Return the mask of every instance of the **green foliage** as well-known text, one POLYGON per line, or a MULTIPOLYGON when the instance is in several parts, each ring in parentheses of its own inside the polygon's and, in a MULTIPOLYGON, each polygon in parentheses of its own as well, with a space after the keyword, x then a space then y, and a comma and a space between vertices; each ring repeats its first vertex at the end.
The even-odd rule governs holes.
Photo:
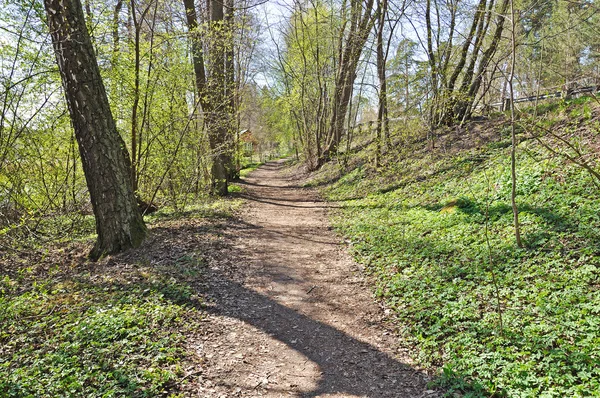
POLYGON ((70 396, 75 397, 139 397, 174 396, 185 381, 185 369, 196 365, 196 354, 186 350, 186 339, 201 328, 200 323, 204 317, 202 297, 198 293, 198 282, 202 280, 206 264, 196 245, 183 242, 172 252, 168 243, 161 247, 163 241, 180 233, 193 243, 194 234, 201 234, 201 240, 209 238, 208 231, 214 227, 208 219, 220 219, 232 216, 242 203, 240 199, 215 198, 197 202, 183 209, 165 207, 146 218, 159 247, 151 247, 91 264, 76 254, 86 252, 82 243, 71 243, 79 240, 90 244, 94 217, 89 216, 73 224, 86 226, 79 229, 68 229, 69 219, 65 217, 42 218, 37 231, 44 231, 44 236, 20 234, 18 227, 0 235, 0 250, 4 250, 6 239, 14 239, 9 243, 11 251, 3 252, 0 260, 0 343, 0 397, 70 396), (22 236, 28 239, 14 245, 22 236))
MULTIPOLYGON (((318 1, 306 7, 297 4, 292 11, 282 45, 283 50, 276 73, 278 83, 276 92, 272 94, 273 101, 271 124, 282 125, 288 133, 288 150, 294 148, 303 154, 305 159, 313 168, 318 157, 317 148, 324 149, 327 144, 326 132, 329 127, 330 114, 329 101, 334 95, 337 52, 343 30, 343 20, 329 4, 318 1)), ((340 13, 348 12, 348 9, 340 9, 340 13)))
POLYGON ((168 207, 161 209, 156 213, 146 217, 149 223, 161 220, 176 219, 183 217, 194 219, 209 219, 228 218, 232 216, 235 211, 239 209, 243 202, 239 199, 210 197, 205 200, 199 201, 189 205, 182 209, 168 207))
POLYGON ((524 35, 522 39, 525 45, 519 52, 522 59, 528 62, 519 62, 517 74, 521 75, 526 70, 532 70, 532 65, 536 69, 535 78, 530 82, 523 82, 524 90, 536 91, 538 83, 543 88, 559 88, 564 84, 579 80, 583 77, 589 77, 594 75, 598 57, 596 49, 598 45, 597 36, 594 32, 598 22, 598 15, 584 3, 572 4, 557 1, 540 3, 530 0, 520 0, 516 6, 523 11, 519 19, 524 35))
POLYGON ((229 184, 228 187, 228 192, 231 193, 240 193, 244 190, 243 189, 240 185, 234 184, 229 184))
MULTIPOLYGON (((335 218, 336 227, 350 240, 353 254, 377 280, 377 293, 394 312, 397 324, 409 345, 418 349, 418 360, 425 365, 445 368, 437 382, 451 391, 462 391, 467 396, 506 395, 512 397, 566 397, 600 396, 600 247, 600 213, 597 190, 590 175, 573 164, 566 164, 533 141, 523 141, 519 147, 517 199, 526 249, 518 249, 514 242, 510 190, 509 147, 498 141, 446 155, 426 152, 417 147, 389 156, 393 160, 376 173, 365 167, 356 167, 325 190, 328 199, 342 201, 344 206, 335 218)), ((569 113, 589 113, 584 103, 578 111, 569 107, 569 113)), ((357 154, 368 159, 368 151, 357 154)))
POLYGON ((246 177, 253 171, 259 168, 263 163, 257 162, 253 162, 255 163, 249 163, 244 165, 240 171, 240 177, 246 177))
MULTIPOLYGON (((47 35, 43 4, 37 1, 7 2, 0 12, 0 23, 4 29, 0 41, 0 91, 4 105, 0 114, 0 229, 35 225, 48 215, 67 217, 74 221, 80 220, 79 214, 91 211, 78 148, 72 130, 52 47, 47 35)), ((139 48, 139 101, 137 109, 137 153, 135 162, 139 182, 138 195, 147 201, 151 199, 161 206, 184 208, 189 202, 206 197, 211 158, 201 120, 190 120, 189 114, 195 105, 193 94, 193 71, 188 55, 188 43, 181 26, 176 26, 159 15, 172 15, 171 4, 158 2, 147 9, 146 22, 150 30, 142 33, 139 48)), ((114 17, 113 5, 90 1, 89 23, 100 68, 116 124, 131 155, 132 117, 134 99, 136 50, 130 35, 125 34, 124 15, 118 15, 117 33, 121 36, 117 44, 113 41, 114 17)))
POLYGON ((122 283, 108 279, 98 283, 89 274, 78 280, 59 281, 50 279, 37 281, 28 290, 7 276, 2 280, 0 304, 0 341, 3 347, 3 355, 0 359, 0 395, 7 397, 40 396, 83 396, 88 397, 155 396, 168 391, 175 380, 183 375, 179 364, 185 356, 182 345, 187 319, 195 310, 188 306, 192 301, 190 289, 172 279, 150 273, 140 273, 135 283, 122 283))

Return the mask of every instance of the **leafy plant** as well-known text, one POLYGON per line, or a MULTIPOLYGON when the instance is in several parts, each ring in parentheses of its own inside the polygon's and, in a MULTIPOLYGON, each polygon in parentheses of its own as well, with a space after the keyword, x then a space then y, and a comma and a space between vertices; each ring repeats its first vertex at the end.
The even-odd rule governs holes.
MULTIPOLYGON (((472 396, 500 395, 526 397, 600 396, 600 323, 600 222, 597 191, 589 173, 573 163, 565 163, 562 158, 550 156, 544 147, 533 141, 521 141, 517 162, 518 189, 517 194, 525 249, 516 249, 514 242, 510 201, 510 171, 507 164, 508 148, 492 141, 474 148, 449 154, 425 153, 417 146, 394 156, 402 159, 388 163, 378 171, 354 169, 323 189, 327 198, 341 202, 344 207, 333 218, 337 228, 351 243, 352 253, 376 279, 376 294, 394 310, 394 316, 408 346, 417 350, 417 359, 423 364, 441 369, 437 383, 449 392, 472 396), (490 248, 493 263, 490 268, 485 232, 486 216, 488 220, 490 248), (498 307, 502 313, 503 329, 498 329, 498 307)), ((363 152, 357 155, 367 158, 370 154, 363 152)), ((559 123, 556 115, 550 123, 559 123)))

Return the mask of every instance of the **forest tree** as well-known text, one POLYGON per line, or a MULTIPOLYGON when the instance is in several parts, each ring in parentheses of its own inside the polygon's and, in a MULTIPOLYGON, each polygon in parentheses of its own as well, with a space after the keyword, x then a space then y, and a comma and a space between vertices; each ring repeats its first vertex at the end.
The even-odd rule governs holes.
POLYGON ((124 142, 117 131, 98 66, 90 37, 88 33, 80 0, 46 0, 44 3, 53 44, 62 79, 65 96, 77 140, 96 221, 97 241, 89 256, 94 260, 104 255, 119 252, 140 245, 146 235, 146 228, 136 202, 130 172, 131 168, 130 159, 124 142))

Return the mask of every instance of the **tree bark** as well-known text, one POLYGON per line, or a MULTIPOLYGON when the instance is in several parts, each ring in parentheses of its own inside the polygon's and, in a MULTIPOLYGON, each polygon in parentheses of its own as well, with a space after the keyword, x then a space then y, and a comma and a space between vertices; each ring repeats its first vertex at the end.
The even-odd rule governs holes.
POLYGON ((345 42, 340 50, 341 52, 331 110, 331 122, 328 135, 331 141, 318 160, 318 167, 326 161, 337 151, 342 138, 343 127, 353 89, 358 63, 370 31, 374 24, 375 20, 373 13, 374 0, 366 0, 364 7, 362 1, 356 0, 351 0, 351 24, 345 42))
POLYGON ((137 15, 136 4, 136 0, 131 0, 130 4, 131 8, 131 13, 133 21, 134 35, 134 85, 133 100, 131 122, 131 172, 132 186, 135 194, 138 189, 137 169, 138 161, 137 147, 138 131, 138 113, 140 94, 140 39, 141 21, 138 21, 137 15))
POLYGON ((228 191, 229 168, 232 167, 231 145, 228 141, 228 116, 227 111, 228 107, 225 100, 225 52, 223 36, 224 9, 222 0, 215 0, 209 1, 210 20, 209 27, 210 40, 208 69, 210 74, 208 79, 204 64, 205 60, 201 41, 198 35, 198 23, 194 0, 182 0, 186 10, 186 19, 190 36, 194 68, 199 99, 204 113, 206 127, 208 132, 209 144, 214 157, 211 169, 212 193, 219 196, 226 196, 228 191))
POLYGON ((213 152, 212 181, 213 194, 220 196, 226 196, 228 192, 229 169, 231 164, 230 144, 228 140, 228 108, 225 94, 226 90, 225 65, 225 44, 224 5, 222 0, 210 0, 209 45, 209 65, 210 77, 207 83, 209 89, 207 94, 212 105, 212 112, 205 115, 207 124, 209 138, 213 152))
POLYGON ((117 2, 114 9, 113 16, 112 37, 113 35, 113 54, 117 53, 120 49, 119 40, 119 17, 123 4, 123 0, 117 0, 117 2))
POLYGON ((89 255, 91 259, 95 260, 106 254, 116 253, 140 245, 147 233, 142 216, 137 206, 133 191, 130 170, 130 161, 125 144, 118 132, 112 116, 90 37, 87 30, 80 0, 44 0, 47 20, 60 72, 66 99, 83 164, 83 168, 96 221, 97 241, 89 255))
POLYGON ((225 52, 225 62, 224 66, 225 80, 225 95, 227 119, 227 139, 229 146, 228 150, 230 158, 228 161, 228 178, 230 181, 239 179, 238 146, 238 135, 236 120, 237 111, 236 106, 236 97, 237 93, 235 81, 234 46, 234 0, 225 0, 224 4, 225 8, 224 23, 225 36, 224 40, 225 52))

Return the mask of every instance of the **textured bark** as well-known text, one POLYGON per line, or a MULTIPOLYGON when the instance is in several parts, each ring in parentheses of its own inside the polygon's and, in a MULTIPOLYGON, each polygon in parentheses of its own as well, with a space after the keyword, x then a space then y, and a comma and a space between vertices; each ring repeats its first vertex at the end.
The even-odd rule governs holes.
POLYGON ((356 0, 351 0, 351 6, 352 10, 351 15, 350 27, 345 41, 340 49, 340 60, 336 80, 336 85, 332 102, 332 117, 328 137, 331 141, 319 159, 318 166, 322 165, 328 159, 337 152, 340 143, 342 138, 343 127, 347 112, 350 99, 352 95, 354 82, 356 77, 356 71, 361 54, 367 40, 369 33, 375 22, 373 12, 374 0, 367 0, 364 2, 356 0))
POLYGON ((47 20, 63 84, 64 91, 81 156, 87 184, 96 221, 97 241, 89 256, 94 260, 104 255, 119 252, 139 245, 145 237, 147 232, 133 192, 130 170, 130 160, 124 142, 118 133, 112 116, 92 45, 86 26, 82 6, 80 0, 44 0, 47 20))
POLYGON ((229 116, 227 112, 228 108, 225 93, 225 52, 222 27, 224 16, 223 1, 209 1, 210 19, 209 31, 210 37, 208 69, 210 73, 208 78, 206 72, 204 54, 202 48, 202 43, 198 35, 198 23, 194 0, 182 0, 186 11, 186 19, 190 36, 197 91, 204 114, 211 150, 213 154, 213 164, 211 169, 212 187, 212 193, 221 196, 227 196, 228 189, 229 170, 232 166, 231 145, 228 139, 228 124, 229 116))

